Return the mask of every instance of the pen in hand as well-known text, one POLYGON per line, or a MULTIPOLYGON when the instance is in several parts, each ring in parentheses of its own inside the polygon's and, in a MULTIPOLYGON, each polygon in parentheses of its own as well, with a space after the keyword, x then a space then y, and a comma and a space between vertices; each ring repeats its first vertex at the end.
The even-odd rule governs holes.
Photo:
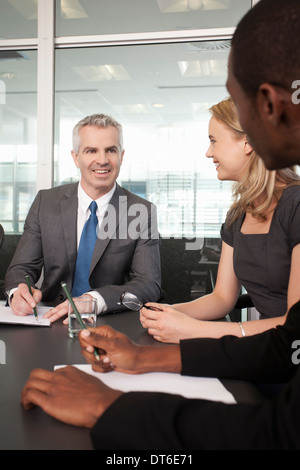
MULTIPOLYGON (((29 276, 27 275, 26 274, 25 278, 29 291, 31 295, 32 297, 33 295, 30 283, 29 276)), ((37 322, 38 320, 37 310, 36 307, 33 307, 33 311, 36 319, 37 322)))
MULTIPOLYGON (((78 321, 81 327, 81 329, 87 329, 87 328, 82 319, 78 311, 74 302, 68 289, 66 283, 62 282, 61 285, 64 290, 71 305, 74 311, 78 321)), ((94 355, 98 362, 99 360, 100 362, 100 357, 98 352, 96 348, 94 348, 94 355)))

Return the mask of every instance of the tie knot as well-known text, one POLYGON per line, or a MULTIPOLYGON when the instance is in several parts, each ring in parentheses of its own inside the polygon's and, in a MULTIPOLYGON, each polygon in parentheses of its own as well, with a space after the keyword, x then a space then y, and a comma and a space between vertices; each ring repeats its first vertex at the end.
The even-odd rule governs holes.
POLYGON ((97 207, 97 203, 94 201, 92 201, 89 207, 89 208, 91 212, 92 213, 96 213, 97 207))

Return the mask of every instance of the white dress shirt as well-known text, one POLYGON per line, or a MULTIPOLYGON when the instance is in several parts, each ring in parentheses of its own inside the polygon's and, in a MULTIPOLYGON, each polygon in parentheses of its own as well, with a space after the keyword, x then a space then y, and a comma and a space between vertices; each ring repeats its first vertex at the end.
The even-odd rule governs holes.
MULTIPOLYGON (((78 202, 77 225, 77 249, 78 249, 82 231, 84 226, 90 215, 90 211, 89 208, 90 204, 93 200, 85 193, 80 184, 78 186, 78 202)), ((96 213, 98 220, 98 226, 100 227, 102 223, 106 210, 116 188, 116 183, 110 192, 106 194, 95 201, 98 207, 96 213)), ((98 314, 107 310, 107 307, 105 301, 101 295, 96 291, 90 291, 87 293, 97 300, 98 314)))

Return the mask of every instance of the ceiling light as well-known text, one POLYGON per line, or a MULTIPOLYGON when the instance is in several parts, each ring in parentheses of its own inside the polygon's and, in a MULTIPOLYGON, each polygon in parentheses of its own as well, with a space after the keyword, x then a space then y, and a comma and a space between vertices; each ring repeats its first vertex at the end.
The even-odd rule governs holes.
POLYGON ((230 7, 230 0, 203 0, 203 9, 206 10, 212 10, 225 9, 229 9, 230 7))
POLYGON ((161 12, 164 13, 175 13, 187 11, 187 0, 157 0, 158 6, 161 12))
POLYGON ((88 15, 78 1, 79 0, 61 0, 61 16, 64 18, 69 19, 73 19, 88 18, 88 15))
POLYGON ((162 13, 175 13, 196 11, 203 10, 207 11, 211 10, 228 9, 230 6, 230 0, 157 0, 158 7, 162 13))
POLYGON ((25 18, 28 20, 36 20, 37 18, 37 8, 38 0, 21 0, 23 1, 17 0, 8 0, 11 5, 25 18))
POLYGON ((121 113, 124 115, 150 115, 154 113, 153 109, 149 106, 144 104, 139 103, 137 104, 126 105, 122 106, 116 107, 119 111, 121 113))
POLYGON ((200 77, 207 76, 211 75, 211 70, 210 61, 206 60, 198 61, 200 60, 196 60, 194 61, 182 61, 178 62, 178 65, 182 76, 186 78, 195 78, 200 77))
POLYGON ((74 67, 77 72, 88 82, 107 81, 122 81, 131 80, 131 78, 124 67, 119 64, 106 64, 108 65, 90 66, 82 66, 74 67))
POLYGON ((14 73, 10 72, 4 72, 2 73, 1 74, 1 78, 5 79, 9 79, 9 80, 17 78, 16 77, 16 75, 14 73))
POLYGON ((189 9, 192 10, 198 10, 202 9, 203 5, 203 4, 202 0, 187 0, 187 4, 189 9))

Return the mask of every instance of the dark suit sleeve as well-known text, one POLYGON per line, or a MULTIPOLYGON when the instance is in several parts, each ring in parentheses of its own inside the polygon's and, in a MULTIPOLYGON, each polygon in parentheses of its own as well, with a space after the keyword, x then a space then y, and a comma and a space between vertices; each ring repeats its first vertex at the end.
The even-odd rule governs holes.
MULTIPOLYGON (((158 301, 161 295, 161 276, 160 253, 160 239, 157 227, 157 215, 155 206, 147 202, 147 205, 141 205, 146 208, 142 221, 139 236, 136 238, 136 231, 130 228, 135 226, 132 219, 132 227, 129 223, 128 231, 128 235, 134 245, 134 248, 130 262, 127 268, 126 277, 124 276, 123 282, 118 283, 108 283, 100 288, 95 288, 105 300, 108 312, 120 311, 119 303, 121 294, 125 291, 128 291, 135 295, 144 303, 151 301, 158 301)), ((120 261, 120 252, 112 261, 120 271, 124 268, 125 264, 120 261)), ((112 266, 110 265, 108 271, 110 277, 111 275, 112 266)), ((98 266, 101 267, 101 261, 98 266)), ((101 279, 101 270, 99 274, 101 279)))
POLYGON ((51 305, 62 302, 65 298, 64 292, 61 286, 62 280, 71 287, 73 267, 76 261, 76 234, 77 220, 75 216, 78 202, 77 193, 78 183, 74 184, 64 185, 52 189, 39 191, 30 208, 24 226, 24 230, 12 260, 5 277, 5 287, 6 291, 18 286, 19 283, 24 282, 24 275, 28 274, 33 285, 42 280, 41 288, 44 301, 51 305), (39 278, 43 272, 43 279, 39 278))
POLYGON ((300 301, 290 310, 285 324, 261 334, 245 338, 225 337, 219 340, 187 340, 181 343, 184 374, 259 380, 265 382, 290 380, 276 400, 265 400, 257 405, 243 404, 230 405, 202 400, 187 399, 179 396, 160 393, 134 392, 122 395, 102 416, 92 431, 92 440, 96 449, 163 449, 167 450, 196 449, 300 449, 300 406, 299 402, 300 390, 299 350, 300 342, 300 301))
POLYGON ((91 433, 93 444, 96 449, 119 450, 142 450, 179 450, 183 449, 198 450, 223 450, 300 449, 300 429, 299 425, 300 413, 299 397, 300 387, 300 370, 292 381, 275 401, 267 400, 257 405, 237 404, 230 405, 202 400, 188 399, 179 396, 160 393, 135 392, 124 394, 109 408, 99 420, 91 433))
POLYGON ((181 341, 182 375, 202 376, 239 379, 260 382, 276 383, 288 381, 294 375, 297 365, 291 360, 300 339, 300 301, 289 310, 285 324, 256 335, 242 338, 231 336, 225 336, 220 339, 193 339, 181 341))
POLYGON ((18 286, 18 284, 24 282, 25 274, 29 275, 33 284, 37 282, 41 273, 43 265, 43 254, 41 236, 38 213, 40 208, 41 192, 39 192, 36 197, 30 209, 25 221, 24 230, 17 247, 5 277, 5 290, 7 291, 18 286))

